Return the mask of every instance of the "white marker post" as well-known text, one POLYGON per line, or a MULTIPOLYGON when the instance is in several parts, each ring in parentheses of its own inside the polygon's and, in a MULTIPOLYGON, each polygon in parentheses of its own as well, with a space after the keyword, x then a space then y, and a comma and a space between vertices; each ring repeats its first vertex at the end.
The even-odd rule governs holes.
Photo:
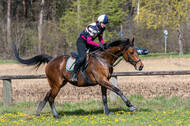
POLYGON ((167 51, 167 43, 168 31, 166 30, 164 30, 165 43, 165 55, 167 51))

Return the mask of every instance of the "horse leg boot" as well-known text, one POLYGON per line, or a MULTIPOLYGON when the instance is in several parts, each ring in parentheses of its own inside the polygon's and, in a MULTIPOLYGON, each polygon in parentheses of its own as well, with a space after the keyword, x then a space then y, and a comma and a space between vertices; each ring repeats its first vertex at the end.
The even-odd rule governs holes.
POLYGON ((52 101, 50 97, 49 105, 50 103, 51 110, 54 118, 60 118, 55 107, 54 102, 50 102, 52 101))
POLYGON ((123 94, 118 88, 114 87, 114 92, 118 94, 129 108, 130 111, 133 112, 137 111, 137 108, 133 106, 130 102, 123 94))
POLYGON ((107 103, 107 88, 103 87, 101 87, 102 94, 102 98, 104 107, 104 112, 106 115, 113 114, 115 113, 109 112, 109 111, 107 103))
POLYGON ((37 109, 36 114, 37 112, 36 116, 40 116, 42 110, 46 104, 46 103, 49 99, 49 97, 51 90, 46 94, 46 95, 43 101, 41 101, 37 109))

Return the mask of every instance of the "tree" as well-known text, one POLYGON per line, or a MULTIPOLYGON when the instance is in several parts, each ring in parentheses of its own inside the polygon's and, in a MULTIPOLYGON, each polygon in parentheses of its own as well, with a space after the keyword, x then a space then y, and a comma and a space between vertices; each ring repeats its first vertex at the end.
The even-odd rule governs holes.
POLYGON ((38 46, 38 52, 41 53, 41 48, 42 34, 42 24, 43 18, 44 4, 44 0, 41 1, 41 7, 40 14, 39 18, 40 17, 39 19, 38 32, 39 41, 38 46))
POLYGON ((148 29, 151 28, 152 28, 156 29, 161 27, 166 28, 164 27, 169 27, 173 29, 177 30, 178 34, 179 50, 179 55, 183 55, 183 51, 182 34, 182 29, 181 27, 184 22, 189 21, 190 21, 190 1, 188 0, 169 0, 171 1, 163 0, 158 0, 160 1, 152 0, 143 0, 145 1, 141 1, 141 5, 140 12, 136 17, 135 20, 139 19, 139 23, 144 24, 146 25, 148 29))
POLYGON ((127 3, 126 0, 104 0, 104 2, 102 2, 102 11, 101 9, 100 13, 106 13, 109 17, 110 23, 108 27, 107 26, 108 30, 105 32, 106 37, 108 41, 112 40, 116 38, 119 38, 119 32, 122 31, 122 24, 126 24, 127 22, 126 23, 126 18, 128 15, 127 16, 127 11, 123 9, 123 5, 124 7, 127 3))
POLYGON ((27 9, 26 0, 24 0, 22 1, 23 7, 23 13, 25 18, 27 18, 27 9))
POLYGON ((11 7, 11 0, 8 0, 7 3, 8 7, 7 5, 7 48, 6 52, 9 54, 10 54, 11 46, 11 41, 12 43, 11 36, 11 19, 10 15, 11 7))
POLYGON ((64 34, 68 43, 71 44, 76 42, 76 38, 78 38, 79 34, 79 33, 83 31, 87 25, 95 21, 100 14, 104 14, 108 15, 109 19, 111 22, 107 28, 109 29, 105 32, 104 36, 105 35, 104 37, 106 41, 109 41, 116 38, 116 37, 119 38, 118 32, 119 34, 120 28, 122 23, 126 23, 125 20, 125 19, 127 15, 125 11, 123 10, 122 6, 126 4, 126 1, 124 0, 90 0, 78 0, 75 2, 73 2, 73 6, 71 6, 61 18, 61 23, 60 27, 64 34))

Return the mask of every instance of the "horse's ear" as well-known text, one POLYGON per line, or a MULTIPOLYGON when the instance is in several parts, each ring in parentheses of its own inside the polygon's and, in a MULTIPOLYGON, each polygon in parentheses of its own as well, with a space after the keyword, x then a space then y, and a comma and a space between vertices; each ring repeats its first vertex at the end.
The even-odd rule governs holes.
POLYGON ((131 42, 132 43, 134 44, 134 37, 131 42))

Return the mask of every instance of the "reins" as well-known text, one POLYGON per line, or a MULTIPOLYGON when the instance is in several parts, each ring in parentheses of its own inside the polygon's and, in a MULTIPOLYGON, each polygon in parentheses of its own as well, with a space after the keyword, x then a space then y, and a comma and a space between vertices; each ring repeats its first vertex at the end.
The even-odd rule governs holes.
MULTIPOLYGON (((119 56, 115 55, 114 54, 107 51, 108 50, 102 50, 109 54, 117 58, 118 60, 119 56)), ((114 67, 118 64, 119 64, 120 61, 123 60, 123 56, 121 59, 111 66, 114 67)), ((121 53, 123 51, 125 47, 121 50, 120 51, 121 53)), ((123 54, 124 53, 122 53, 122 54, 123 54)))
MULTIPOLYGON (((116 55, 112 53, 111 53, 108 51, 104 49, 103 51, 113 56, 114 57, 118 58, 120 57, 116 55)), ((120 50, 121 53, 122 50, 124 49, 120 50)))
MULTIPOLYGON (((109 64, 108 62, 103 59, 93 55, 90 55, 102 61, 110 67, 112 67, 112 68, 116 66, 118 64, 119 64, 120 61, 123 60, 123 57, 113 65, 109 64)), ((111 53, 108 51, 104 49, 103 50, 103 51, 109 54, 118 59, 120 57, 116 55, 112 53, 111 53)), ((99 51, 101 49, 98 49, 94 51, 88 54, 93 54, 99 51)), ((125 48, 125 47, 121 50, 120 51, 121 53, 125 48)), ((123 45, 124 45, 124 44, 123 43, 123 45)), ((122 53, 122 54, 123 54, 124 53, 122 53)))
MULTIPOLYGON (((110 67, 114 67, 120 63, 121 61, 122 59, 123 61, 123 52, 124 48, 125 50, 130 48, 130 44, 129 46, 123 48, 118 52, 121 52, 122 56, 122 58, 117 61, 117 62, 112 65, 108 63, 108 62, 101 58, 93 55, 91 55, 99 51, 101 49, 98 49, 88 54, 102 61, 107 65, 110 67)), ((132 64, 133 64, 133 62, 135 67, 137 63, 141 61, 141 59, 140 59, 137 61, 133 61, 130 57, 127 51, 126 51, 128 58, 128 62, 132 64)), ((120 56, 118 56, 110 52, 105 49, 101 50, 103 51, 114 57, 118 59, 120 56)))

